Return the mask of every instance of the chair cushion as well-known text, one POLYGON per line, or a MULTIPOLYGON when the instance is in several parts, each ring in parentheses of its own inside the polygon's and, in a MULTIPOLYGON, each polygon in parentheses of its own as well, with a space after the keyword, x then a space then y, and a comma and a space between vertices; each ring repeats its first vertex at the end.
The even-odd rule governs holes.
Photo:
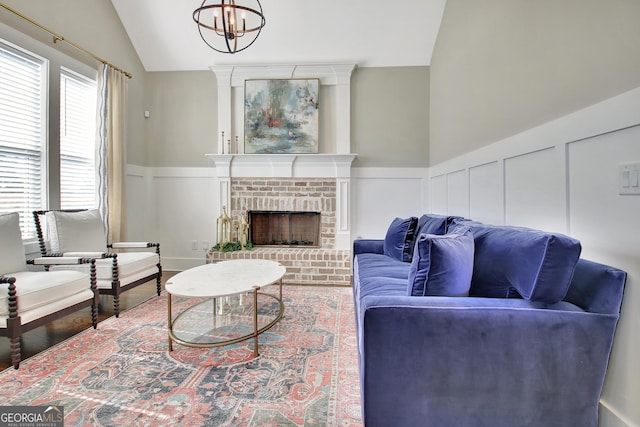
POLYGON ((104 225, 100 213, 96 208, 91 210, 76 212, 68 212, 50 211, 46 213, 47 227, 47 236, 51 247, 51 251, 55 253, 76 252, 105 252, 107 241, 104 225))
MULTIPOLYGON (((129 252, 125 253, 118 253, 117 258, 119 274, 121 279, 147 269, 156 267, 159 262, 158 255, 154 252, 129 252)), ((110 279, 112 275, 112 259, 105 259, 96 261, 96 271, 98 279, 110 279)))
POLYGON ((27 270, 25 251, 21 235, 18 213, 0 214, 0 274, 4 275, 15 272, 27 270))
MULTIPOLYGON (((85 273, 74 271, 56 271, 44 272, 22 271, 11 275, 17 279, 15 283, 18 300, 18 312, 20 313, 52 304, 58 301, 64 300, 76 294, 81 293, 90 289, 90 283, 89 278, 85 273)), ((9 314, 8 305, 8 284, 0 284, 0 316, 5 316, 9 314)))
POLYGON ((470 231, 460 229, 459 232, 445 235, 421 234, 416 242, 408 280, 407 294, 411 296, 468 296, 473 271, 474 255, 474 239, 470 231))
POLYGON ((553 233, 521 227, 485 225, 477 222, 464 221, 456 226, 469 227, 474 236, 475 246, 475 256, 473 276, 470 292, 470 296, 497 297, 521 297, 527 300, 551 303, 558 302, 564 298, 569 286, 581 252, 581 243, 577 240, 558 233, 553 233))
MULTIPOLYGON (((158 272, 159 256, 154 252, 125 252, 117 254, 118 272, 121 287, 125 285, 141 278, 158 272)), ((97 284, 99 288, 111 288, 111 284, 113 275, 113 258, 102 259, 96 260, 96 268, 97 284)), ((51 270, 59 271, 64 270, 70 270, 88 273, 89 267, 86 263, 79 265, 70 265, 52 266, 51 270)))
POLYGON ((404 219, 397 217, 391 223, 387 231, 384 241, 383 250, 384 254, 392 258, 405 262, 411 262, 414 243, 415 243, 415 234, 417 227, 418 217, 410 217, 404 219))

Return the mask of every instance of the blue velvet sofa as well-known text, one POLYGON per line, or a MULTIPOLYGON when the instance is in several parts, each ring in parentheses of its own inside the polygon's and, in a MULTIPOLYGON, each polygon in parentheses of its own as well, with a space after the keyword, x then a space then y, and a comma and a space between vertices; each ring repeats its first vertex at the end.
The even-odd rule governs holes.
POLYGON ((353 289, 355 305, 363 418, 365 427, 468 426, 506 427, 529 426, 597 426, 599 401, 621 305, 626 273, 618 269, 579 258, 581 243, 567 236, 519 227, 487 225, 465 219, 433 215, 423 215, 419 218, 396 218, 389 227, 385 240, 358 239, 353 244, 353 289))

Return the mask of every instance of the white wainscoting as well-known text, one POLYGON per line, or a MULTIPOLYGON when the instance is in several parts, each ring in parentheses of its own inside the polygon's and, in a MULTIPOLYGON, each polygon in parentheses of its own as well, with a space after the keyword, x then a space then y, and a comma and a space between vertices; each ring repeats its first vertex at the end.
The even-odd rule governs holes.
POLYGON ((396 217, 419 216, 427 211, 427 168, 352 168, 352 204, 353 208, 352 225, 352 238, 384 238, 390 222, 396 217))
POLYGON ((209 248, 215 244, 215 223, 219 213, 215 206, 214 176, 212 168, 145 168, 130 165, 127 170, 128 235, 129 239, 155 241, 161 244, 162 263, 165 270, 181 270, 203 264, 205 260, 205 247, 209 248), (197 250, 192 249, 192 241, 196 241, 197 250))
MULTIPOLYGON (((202 245, 205 241, 209 247, 215 244, 216 219, 220 213, 219 198, 214 168, 146 168, 130 165, 127 170, 127 212, 128 239, 156 241, 160 243, 163 267, 167 270, 182 270, 202 264, 206 261, 202 245), (193 251, 192 246, 194 239, 199 249, 193 251)), ((427 210, 427 170, 418 168, 353 168, 350 197, 353 208, 351 214, 351 239, 360 236, 368 238, 383 238, 391 220, 397 216, 419 215, 427 210)))
POLYGON ((583 245, 582 257, 624 269, 628 274, 623 306, 601 404, 601 427, 640 426, 640 366, 637 361, 640 357, 640 258, 640 196, 619 195, 619 165, 628 162, 640 162, 640 88, 634 90, 457 158, 429 168, 430 205, 434 213, 460 215, 486 223, 518 225, 566 233, 579 239, 583 245))
POLYGON ((504 205, 502 196, 504 193, 502 164, 496 161, 469 167, 468 171, 469 175, 469 217, 473 218, 478 221, 486 223, 501 223, 504 213, 504 205))
MULTIPOLYGON (((128 235, 130 239, 155 241, 160 242, 163 266, 167 270, 181 270, 205 263, 205 257, 201 242, 206 241, 209 247, 215 244, 215 234, 216 220, 220 213, 216 171, 213 167, 197 168, 146 168, 130 165, 127 170, 128 235), (197 241, 198 250, 191 249, 193 240, 197 241)), ((351 191, 347 193, 351 199, 352 209, 350 217, 351 225, 351 240, 358 236, 369 238, 383 238, 391 220, 397 216, 418 216, 427 210, 427 170, 418 168, 352 168, 351 191)))

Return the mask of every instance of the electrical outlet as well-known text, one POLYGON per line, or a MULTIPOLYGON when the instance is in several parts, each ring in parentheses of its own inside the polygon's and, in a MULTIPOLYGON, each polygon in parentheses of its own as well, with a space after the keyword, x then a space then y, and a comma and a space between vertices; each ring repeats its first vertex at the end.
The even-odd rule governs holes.
POLYGON ((209 241, 205 240, 202 240, 201 245, 202 249, 204 250, 208 250, 210 248, 209 245, 209 241))
POLYGON ((191 245, 191 249, 194 250, 198 250, 198 241, 196 240, 192 240, 191 245))

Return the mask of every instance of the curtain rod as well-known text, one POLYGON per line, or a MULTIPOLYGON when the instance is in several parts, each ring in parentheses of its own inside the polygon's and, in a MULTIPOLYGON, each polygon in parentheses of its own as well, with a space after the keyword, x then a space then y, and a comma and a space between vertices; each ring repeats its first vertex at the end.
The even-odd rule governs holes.
POLYGON ((59 41, 63 42, 98 61, 122 73, 130 79, 134 76, 132 74, 112 64, 100 57, 85 49, 73 42, 54 32, 42 25, 36 22, 19 12, 0 2, 0 6, 30 23, 53 36, 53 44, 57 43, 59 41))

